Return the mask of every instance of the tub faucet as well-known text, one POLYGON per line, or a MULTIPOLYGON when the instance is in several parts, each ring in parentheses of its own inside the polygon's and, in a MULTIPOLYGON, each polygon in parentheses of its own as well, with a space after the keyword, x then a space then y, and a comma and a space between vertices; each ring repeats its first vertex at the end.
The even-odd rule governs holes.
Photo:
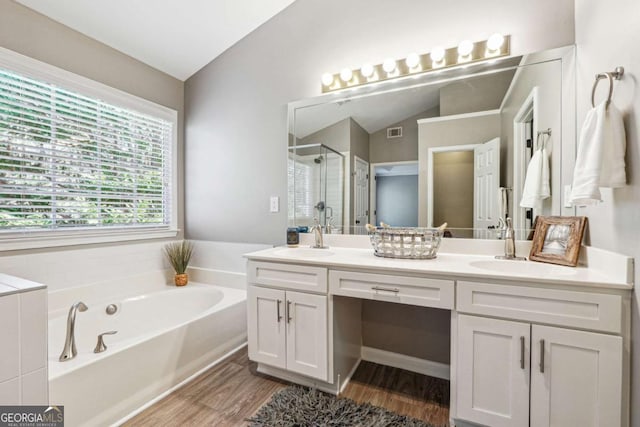
POLYGON ((67 328, 65 341, 64 348, 58 360, 62 362, 75 358, 77 354, 75 339, 75 325, 76 313, 78 310, 82 312, 86 311, 89 308, 82 302, 77 302, 71 306, 68 314, 67 323, 67 328))

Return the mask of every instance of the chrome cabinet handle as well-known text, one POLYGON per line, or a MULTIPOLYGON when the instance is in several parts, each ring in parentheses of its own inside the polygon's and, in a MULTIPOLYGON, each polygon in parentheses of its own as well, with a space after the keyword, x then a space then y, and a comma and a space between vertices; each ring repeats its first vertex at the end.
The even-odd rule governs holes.
POLYGON ((280 308, 282 301, 278 299, 277 300, 277 321, 278 323, 282 320, 281 311, 280 313, 280 308))
POLYGON ((544 364, 545 352, 545 341, 546 340, 542 339, 540 341, 540 365, 539 365, 541 374, 542 373, 544 373, 545 363, 544 364))
POLYGON ((520 365, 521 369, 525 370, 525 338, 526 337, 522 336, 520 338, 520 348, 521 352, 520 365))
POLYGON ((370 289, 377 291, 383 291, 395 293, 399 293, 400 290, 396 288, 387 288, 375 286, 370 289))
POLYGON ((287 300, 286 310, 287 322, 289 324, 292 319, 292 317, 290 315, 291 309, 290 311, 291 301, 287 300))

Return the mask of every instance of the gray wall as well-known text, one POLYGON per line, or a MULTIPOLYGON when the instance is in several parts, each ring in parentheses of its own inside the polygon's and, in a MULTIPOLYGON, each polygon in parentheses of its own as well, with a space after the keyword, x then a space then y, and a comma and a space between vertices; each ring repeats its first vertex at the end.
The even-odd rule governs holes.
POLYGON ((440 114, 439 107, 435 107, 397 123, 390 125, 389 127, 403 126, 403 136, 398 138, 388 139, 387 137, 386 128, 370 134, 370 159, 371 163, 378 163, 408 161, 417 161, 418 157, 418 128, 417 119, 436 117, 440 114))
MULTIPOLYGON (((184 198, 183 186, 184 120, 184 83, 99 42, 86 36, 12 1, 0 0, 0 46, 132 94, 178 111, 178 190, 179 198, 178 227, 182 230, 184 226, 183 214, 184 198)), ((286 147, 286 133, 284 143, 286 147)))
MULTIPOLYGON (((640 99, 639 77, 640 73, 640 56, 637 49, 640 44, 640 27, 637 22, 640 15, 640 3, 636 0, 619 0, 604 2, 597 0, 576 0, 577 85, 577 121, 579 130, 590 105, 591 89, 595 73, 613 70, 617 65, 625 66, 625 75, 622 80, 615 82, 613 101, 624 112, 627 138, 626 167, 629 186, 616 190, 606 189, 601 190, 604 201, 598 206, 577 209, 578 215, 587 215, 589 219, 588 233, 591 245, 632 256, 636 259, 635 279, 636 287, 640 282, 640 269, 637 262, 640 258, 640 99)), ((639 313, 640 293, 636 290, 632 295, 632 346, 631 350, 632 364, 632 426, 640 427, 640 317, 639 313)), ((606 93, 604 89, 599 94, 599 99, 606 93)))
POLYGON ((500 136, 501 124, 499 113, 489 115, 459 118, 450 120, 438 121, 419 124, 419 174, 420 178, 419 187, 419 226, 427 226, 428 204, 427 198, 428 162, 428 150, 433 147, 480 144, 500 136))
POLYGON ((406 175, 402 176, 377 176, 376 181, 376 219, 378 223, 382 222, 394 226, 416 227, 418 224, 418 175, 406 175))
POLYGON ((508 89, 511 83, 515 70, 509 70, 507 71, 478 77, 460 82, 456 82, 443 87, 440 91, 440 116, 460 114, 496 109, 500 108, 501 104, 508 89))
POLYGON ((185 85, 186 123, 186 217, 186 235, 196 239, 284 244, 287 213, 269 214, 269 196, 286 197, 287 102, 321 94, 320 77, 323 72, 331 72, 387 57, 403 57, 409 51, 424 52, 436 45, 455 46, 463 38, 475 40, 485 38, 496 31, 512 35, 512 54, 522 54, 570 44, 574 41, 574 0, 509 1, 500 0, 443 2, 432 0, 398 0, 393 2, 358 0, 347 1, 331 0, 323 1, 299 0, 240 41, 188 80, 185 85), (464 11, 474 19, 461 18, 460 10, 464 11), (380 28, 393 28, 393 32, 371 30, 380 28))
MULTIPOLYGON (((298 145, 317 144, 323 144, 341 153, 348 152, 350 149, 350 125, 351 119, 347 118, 324 128, 298 140, 296 144, 298 145)), ((297 151, 299 155, 302 152, 297 151)))
MULTIPOLYGON (((552 129, 552 135, 546 144, 550 154, 550 161, 551 197, 543 202, 543 212, 538 214, 548 215, 553 214, 557 215, 560 211, 560 192, 561 166, 562 162, 559 144, 561 139, 562 73, 562 66, 560 61, 551 61, 540 64, 528 65, 519 69, 514 78, 512 86, 505 100, 501 111, 503 140, 501 142, 501 185, 507 187, 513 187, 514 165, 514 141, 513 122, 516 115, 534 87, 538 87, 538 104, 536 120, 536 125, 539 130, 552 129)), ((510 216, 514 218, 513 205, 519 205, 521 200, 515 200, 509 204, 510 216)))

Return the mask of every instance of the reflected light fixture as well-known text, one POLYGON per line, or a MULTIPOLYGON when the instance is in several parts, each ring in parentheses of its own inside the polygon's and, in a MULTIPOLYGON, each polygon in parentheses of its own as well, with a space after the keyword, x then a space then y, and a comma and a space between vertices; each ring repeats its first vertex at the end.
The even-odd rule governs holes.
POLYGON ((458 66, 466 66, 472 63, 494 60, 500 57, 510 56, 510 36, 496 33, 491 35, 488 39, 479 41, 463 40, 455 47, 434 47, 429 54, 410 53, 403 59, 387 58, 381 63, 375 64, 365 63, 358 69, 345 68, 334 74, 326 73, 322 75, 322 93, 331 92, 346 89, 355 89, 360 86, 365 85, 382 84, 386 81, 400 78, 417 77, 425 73, 458 66))

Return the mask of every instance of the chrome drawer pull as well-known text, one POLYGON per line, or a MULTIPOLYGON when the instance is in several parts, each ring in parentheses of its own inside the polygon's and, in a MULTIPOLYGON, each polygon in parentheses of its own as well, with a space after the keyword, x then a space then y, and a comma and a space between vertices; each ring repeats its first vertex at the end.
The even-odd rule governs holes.
POLYGON ((291 310, 291 301, 287 300, 286 304, 286 309, 287 323, 291 323, 290 322, 292 319, 291 314, 290 316, 291 310))
POLYGON ((370 289, 377 291, 384 291, 389 292, 396 293, 396 294, 400 292, 400 290, 396 288, 387 288, 374 286, 370 289))
POLYGON ((541 374, 542 373, 544 373, 545 363, 544 359, 545 357, 545 341, 546 340, 542 339, 540 341, 540 365, 539 365, 541 374))
POLYGON ((280 310, 280 306, 282 302, 282 301, 278 299, 277 302, 277 322, 279 323, 282 319, 281 313, 280 310))
POLYGON ((521 356, 520 361, 520 365, 521 369, 525 370, 525 337, 523 336, 520 337, 521 356))

